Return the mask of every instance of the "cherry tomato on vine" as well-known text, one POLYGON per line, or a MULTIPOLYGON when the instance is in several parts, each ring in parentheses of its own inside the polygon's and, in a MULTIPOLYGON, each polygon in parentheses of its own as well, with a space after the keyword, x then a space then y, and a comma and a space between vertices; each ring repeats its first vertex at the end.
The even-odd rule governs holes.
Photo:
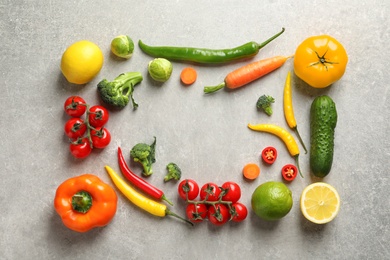
POLYGON ((243 204, 239 202, 236 202, 231 205, 230 213, 231 217, 231 220, 235 222, 240 222, 246 219, 248 212, 247 207, 243 204))
POLYGON ((180 197, 184 200, 189 199, 187 200, 192 200, 196 199, 199 193, 199 187, 195 180, 190 179, 186 179, 182 181, 181 181, 178 186, 178 193, 180 197))
POLYGON ((99 128, 92 129, 91 132, 91 136, 93 147, 96 148, 102 149, 109 145, 109 144, 111 140, 111 135, 109 131, 105 128, 97 127, 99 128))
POLYGON ((296 166, 291 164, 286 164, 288 165, 283 166, 281 173, 282 173, 283 178, 287 181, 293 181, 297 175, 298 171, 296 166))
POLYGON ((210 206, 208 210, 208 218, 211 223, 217 226, 219 226, 225 224, 230 218, 228 207, 223 204, 216 204, 211 206, 210 206))
POLYGON ((264 148, 261 155, 264 162, 268 164, 273 164, 275 161, 277 157, 277 150, 273 147, 268 147, 264 148))
POLYGON ((222 190, 222 200, 225 201, 229 201, 233 203, 237 202, 240 199, 241 195, 241 190, 240 186, 237 183, 229 181, 227 182, 226 182, 221 186, 222 190))
POLYGON ((87 127, 83 120, 79 118, 70 118, 65 124, 64 129, 65 133, 69 138, 76 139, 79 137, 83 137, 87 130, 87 127))
POLYGON ((200 190, 200 199, 203 200, 207 199, 207 201, 218 201, 221 193, 221 190, 217 184, 209 182, 203 185, 200 190))
POLYGON ((64 109, 66 113, 70 116, 75 117, 81 117, 85 112, 87 107, 84 99, 78 96, 72 96, 67 99, 66 100, 64 104, 64 109))
POLYGON ((194 223, 201 222, 205 219, 207 218, 208 210, 206 205, 201 203, 197 204, 196 204, 191 203, 187 205, 186 211, 186 215, 189 220, 194 223))
POLYGON ((107 109, 102 106, 98 105, 94 106, 92 106, 89 110, 89 114, 88 119, 91 126, 96 127, 101 127, 105 125, 108 122, 109 118, 109 113, 107 109))
POLYGON ((72 155, 76 158, 84 158, 88 156, 91 153, 92 149, 89 142, 88 138, 80 138, 70 144, 69 148, 72 155))

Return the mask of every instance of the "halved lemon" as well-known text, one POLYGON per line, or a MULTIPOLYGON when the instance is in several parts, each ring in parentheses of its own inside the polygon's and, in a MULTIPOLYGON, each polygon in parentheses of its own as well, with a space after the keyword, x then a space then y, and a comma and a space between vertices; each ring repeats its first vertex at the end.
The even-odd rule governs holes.
POLYGON ((328 184, 323 182, 316 182, 306 187, 303 191, 301 195, 300 201, 300 205, 301 211, 305 218, 314 223, 319 224, 324 224, 329 222, 333 220, 337 215, 339 211, 340 207, 340 198, 338 193, 335 188, 328 184))

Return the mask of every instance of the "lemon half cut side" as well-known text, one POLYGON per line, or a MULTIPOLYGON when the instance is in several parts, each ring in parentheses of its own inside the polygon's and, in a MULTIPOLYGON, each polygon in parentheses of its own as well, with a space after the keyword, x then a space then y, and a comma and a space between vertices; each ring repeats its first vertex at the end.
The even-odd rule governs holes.
POLYGON ((324 224, 329 222, 333 220, 337 215, 339 211, 340 207, 340 198, 338 193, 336 189, 330 185, 326 183, 322 182, 318 182, 311 184, 304 189, 301 195, 300 201, 300 205, 301 211, 305 218, 314 223, 319 224, 324 224))

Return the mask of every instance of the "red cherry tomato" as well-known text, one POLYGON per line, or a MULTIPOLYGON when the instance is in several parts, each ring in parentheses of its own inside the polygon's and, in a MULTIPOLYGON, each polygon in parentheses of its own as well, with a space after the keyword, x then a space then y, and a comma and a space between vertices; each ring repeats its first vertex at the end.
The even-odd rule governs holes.
POLYGON ((232 221, 236 222, 240 222, 246 219, 248 212, 247 207, 243 204, 239 202, 238 202, 231 204, 231 208, 230 213, 232 217, 232 221))
POLYGON ((216 204, 211 206, 210 206, 208 210, 208 217, 210 222, 215 225, 218 226, 225 224, 230 218, 228 207, 223 204, 216 204))
POLYGON ((190 179, 185 179, 179 183, 178 189, 178 193, 180 197, 184 200, 192 200, 196 199, 199 193, 199 187, 197 183, 194 180, 190 179))
POLYGON ((187 205, 186 212, 187 217, 190 221, 194 223, 201 222, 205 219, 207 218, 207 216, 208 210, 206 205, 204 204, 194 204, 192 203, 187 205))
POLYGON ((210 182, 203 185, 200 190, 200 199, 203 200, 207 199, 207 201, 218 201, 221 193, 221 190, 217 184, 213 183, 210 182))
POLYGON ((76 158, 84 158, 88 156, 91 153, 92 149, 89 142, 88 138, 80 138, 74 142, 71 143, 69 147, 71 154, 76 158))
POLYGON ((108 122, 109 118, 109 113, 107 109, 102 106, 98 105, 94 106, 92 106, 89 110, 89 114, 88 119, 91 126, 96 127, 101 127, 105 125, 108 122))
POLYGON ((222 190, 222 200, 225 201, 229 201, 233 203, 237 202, 240 199, 241 195, 241 190, 240 186, 237 183, 229 181, 227 182, 226 182, 221 186, 222 190))
POLYGON ((293 181, 297 175, 298 171, 296 166, 291 164, 286 164, 288 165, 283 166, 281 173, 282 173, 283 178, 287 181, 293 181))
POLYGON ((78 96, 71 96, 65 101, 64 105, 64 109, 66 113, 70 116, 75 117, 81 117, 85 112, 87 107, 84 99, 78 96))
POLYGON ((268 147, 264 148, 261 155, 264 162, 268 164, 273 164, 275 161, 277 157, 277 150, 273 147, 268 147))
POLYGON ((69 138, 76 139, 79 137, 83 137, 86 132, 87 128, 87 127, 83 120, 79 118, 70 118, 65 124, 64 129, 65 133, 69 138))
POLYGON ((111 140, 111 135, 109 131, 105 128, 97 127, 99 128, 92 129, 91 132, 91 136, 93 147, 96 148, 102 149, 109 145, 109 144, 111 140))

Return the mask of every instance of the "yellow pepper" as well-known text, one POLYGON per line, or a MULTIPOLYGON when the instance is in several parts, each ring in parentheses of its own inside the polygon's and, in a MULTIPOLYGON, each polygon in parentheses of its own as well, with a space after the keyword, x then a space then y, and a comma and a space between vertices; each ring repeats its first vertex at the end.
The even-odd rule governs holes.
POLYGON ((317 36, 313 36, 306 39, 300 44, 296 50, 294 57, 294 71, 297 76, 314 88, 325 88, 337 81, 343 76, 348 62, 348 56, 345 49, 342 44, 332 37, 327 35, 321 35, 317 36))
POLYGON ((148 212, 153 215, 160 217, 165 217, 166 215, 170 215, 178 218, 192 225, 194 225, 191 222, 177 215, 169 210, 166 205, 155 201, 146 197, 127 184, 111 167, 105 165, 105 168, 115 185, 123 194, 125 196, 134 204, 140 208, 148 212))

